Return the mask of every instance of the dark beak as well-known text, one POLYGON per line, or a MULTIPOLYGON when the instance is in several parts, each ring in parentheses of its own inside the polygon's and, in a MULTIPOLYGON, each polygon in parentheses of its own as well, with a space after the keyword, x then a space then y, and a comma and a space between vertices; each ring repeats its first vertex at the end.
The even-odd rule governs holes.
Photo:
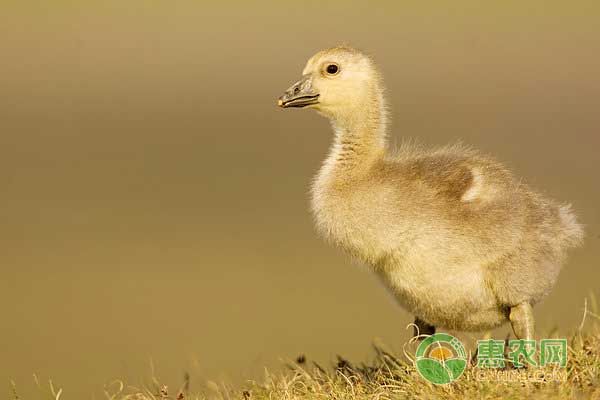
POLYGON ((312 89, 312 79, 310 75, 305 75, 304 77, 289 88, 278 100, 278 106, 285 108, 294 107, 301 108, 318 103, 319 94, 312 89))

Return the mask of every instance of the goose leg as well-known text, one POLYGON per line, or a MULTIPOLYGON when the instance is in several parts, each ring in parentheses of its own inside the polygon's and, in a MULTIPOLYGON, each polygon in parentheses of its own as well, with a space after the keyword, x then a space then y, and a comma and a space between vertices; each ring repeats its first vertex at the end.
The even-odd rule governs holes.
POLYGON ((515 306, 511 307, 510 310, 509 318, 511 322, 514 333, 518 339, 533 339, 534 335, 534 318, 531 304, 525 302, 515 306))
POLYGON ((418 317, 415 317, 414 325, 415 324, 416 325, 414 328, 414 336, 421 335, 432 335, 435 333, 436 329, 434 326, 427 323, 422 320, 418 317))

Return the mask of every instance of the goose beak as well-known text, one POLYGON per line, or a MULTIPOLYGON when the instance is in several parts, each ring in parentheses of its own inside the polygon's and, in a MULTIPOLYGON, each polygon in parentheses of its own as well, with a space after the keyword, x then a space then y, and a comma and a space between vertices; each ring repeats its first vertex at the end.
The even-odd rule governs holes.
POLYGON ((301 108, 318 103, 319 94, 314 91, 312 87, 312 79, 310 75, 305 75, 303 78, 291 86, 278 100, 278 106, 282 108, 287 108, 292 107, 301 108))

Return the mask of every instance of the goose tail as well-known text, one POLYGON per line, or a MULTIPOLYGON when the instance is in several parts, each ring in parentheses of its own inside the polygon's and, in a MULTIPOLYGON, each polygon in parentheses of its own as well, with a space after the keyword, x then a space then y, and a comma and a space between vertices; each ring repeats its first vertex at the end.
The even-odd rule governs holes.
POLYGON ((584 230, 583 225, 577 222, 577 218, 575 214, 572 209, 571 204, 567 204, 559 206, 559 216, 562 223, 563 228, 561 232, 568 247, 576 247, 580 246, 583 242, 584 234, 584 230))

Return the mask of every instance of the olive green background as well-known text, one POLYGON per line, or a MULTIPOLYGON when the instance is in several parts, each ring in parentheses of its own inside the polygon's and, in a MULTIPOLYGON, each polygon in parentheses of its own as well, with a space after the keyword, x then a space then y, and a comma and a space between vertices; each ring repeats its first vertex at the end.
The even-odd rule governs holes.
MULTIPOLYGON (((33 390, 32 372, 65 388, 65 398, 101 398, 102 384, 116 377, 137 385, 150 375, 151 359, 157 376, 175 387, 189 371, 193 389, 208 379, 235 383, 263 377, 263 367, 281 369, 281 360, 303 353, 325 364, 339 353, 357 361, 369 357, 374 337, 399 350, 411 331, 404 328, 413 318, 397 307, 369 274, 316 236, 308 209, 308 187, 332 140, 328 122, 311 111, 277 109, 275 99, 298 78, 306 60, 319 49, 346 42, 372 54, 384 73, 392 117, 391 141, 414 137, 431 146, 460 139, 504 161, 523 179, 553 197, 572 204, 586 227, 586 245, 572 254, 552 295, 535 309, 540 331, 558 327, 566 333, 580 324, 584 299, 592 290, 600 296, 599 132, 600 122, 600 11, 597 1, 575 1, 331 2, 81 1, 2 1, 0 10, 0 394, 14 378, 23 396, 33 390)), ((503 338, 506 328, 494 333, 503 338)))

